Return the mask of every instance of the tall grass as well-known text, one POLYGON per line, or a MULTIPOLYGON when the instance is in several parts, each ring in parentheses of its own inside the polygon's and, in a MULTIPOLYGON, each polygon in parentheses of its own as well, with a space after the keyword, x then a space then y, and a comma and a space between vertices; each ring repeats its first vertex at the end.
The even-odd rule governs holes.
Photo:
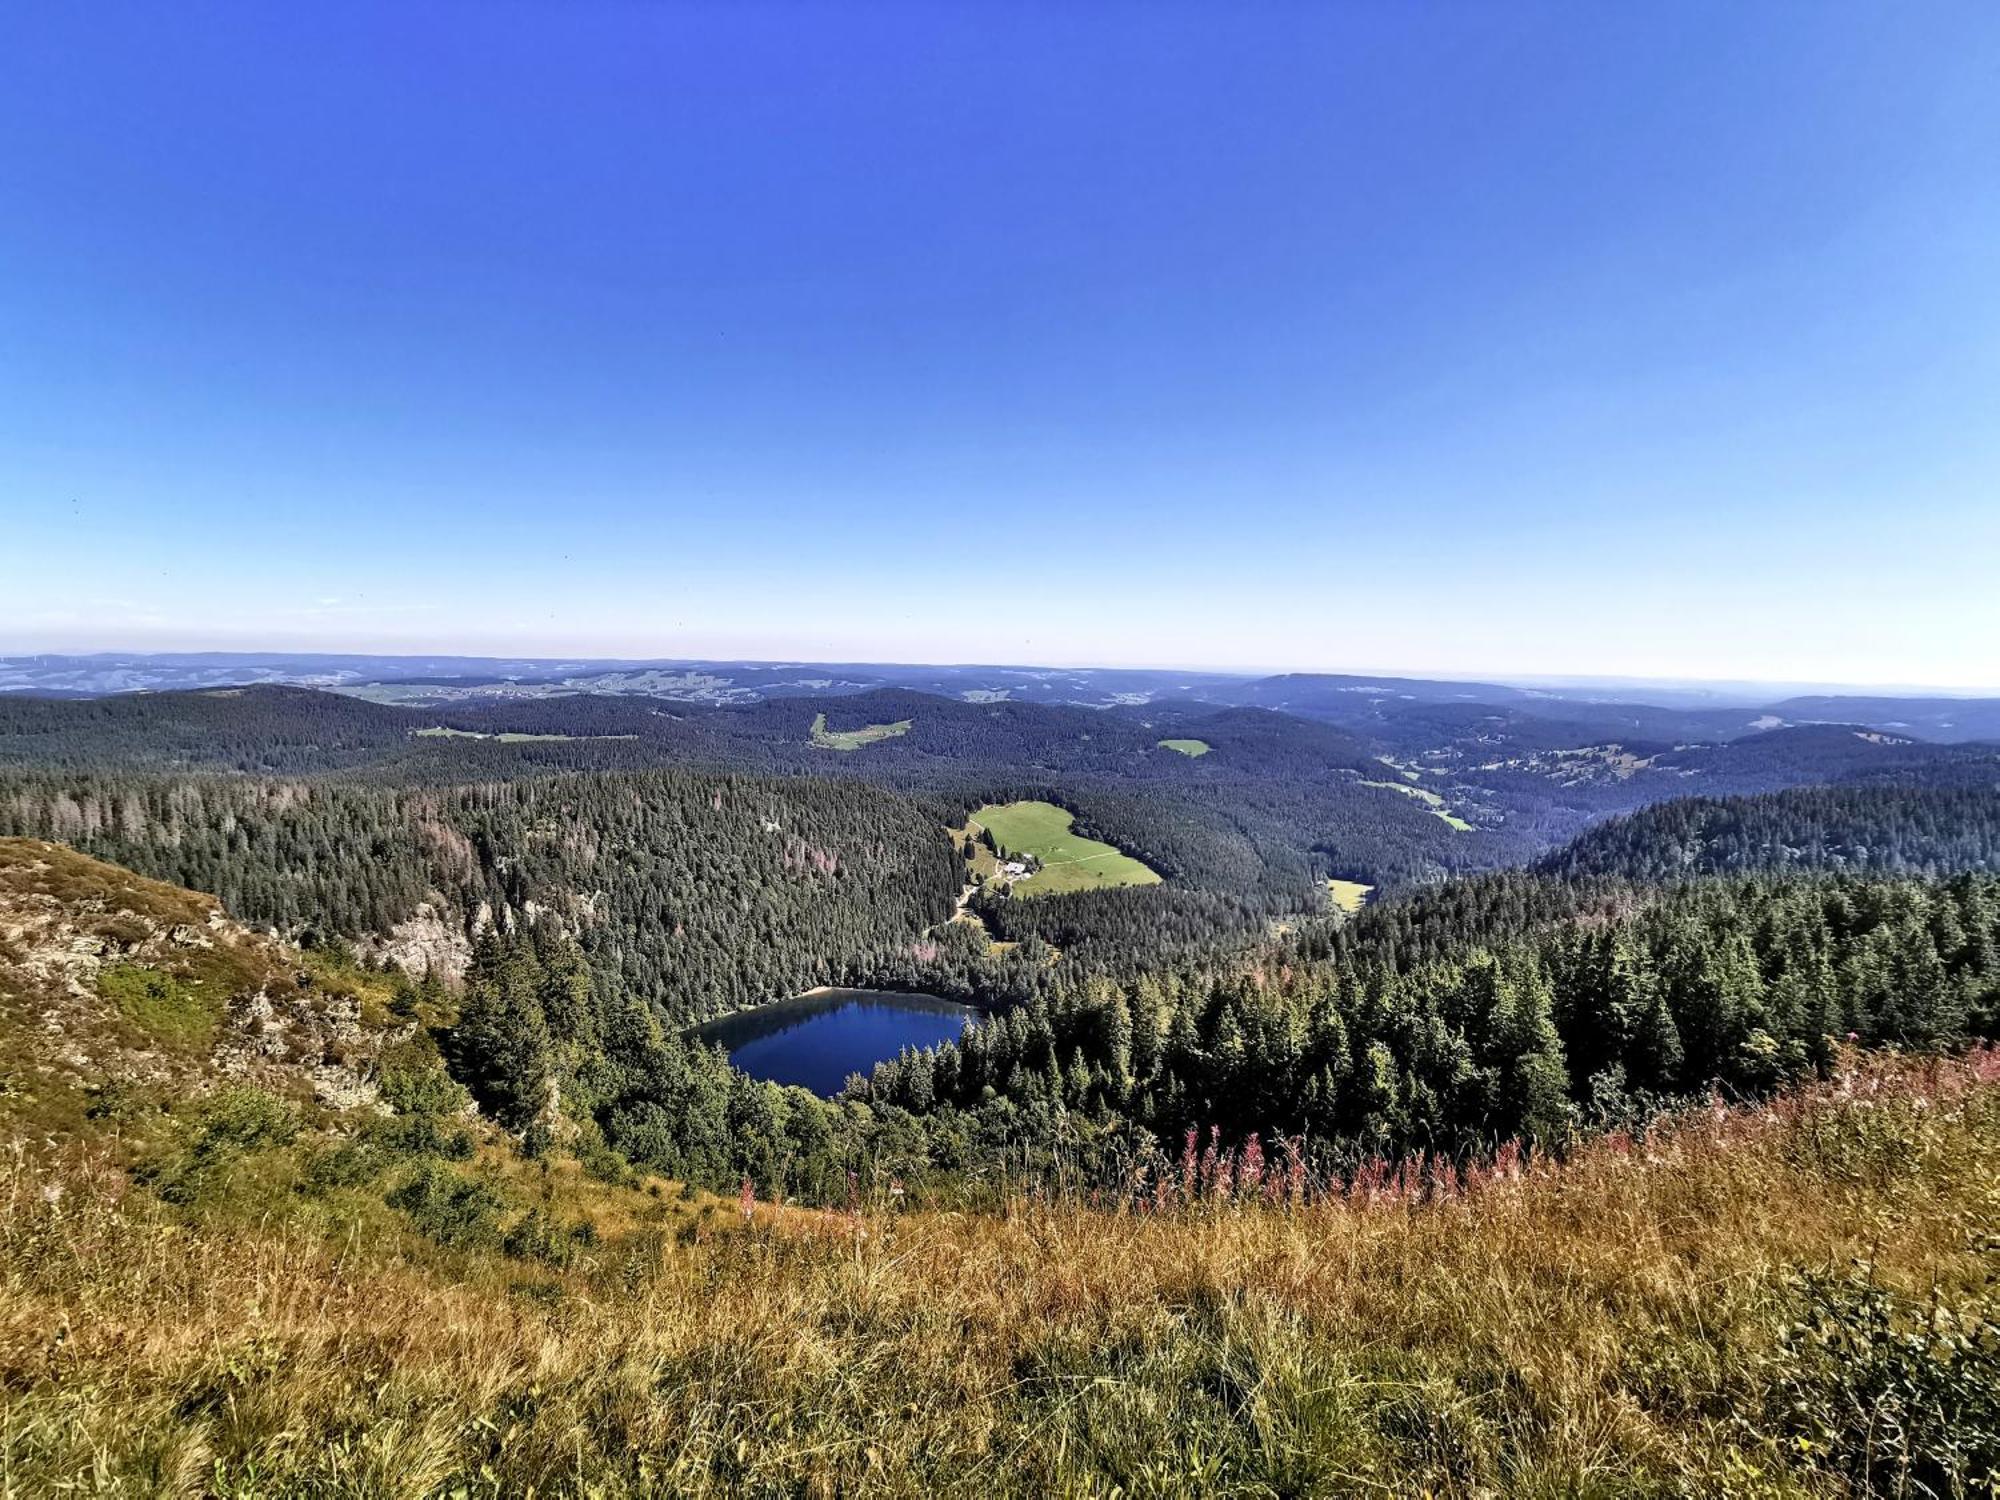
POLYGON ((378 1235, 333 1235, 282 1214, 260 1224, 186 1220, 87 1156, 17 1150, 4 1168, 0 1303, 0 1492, 223 1495, 1616 1495, 1991 1494, 1999 1430, 1993 1281, 2000 1253, 2000 1064, 1988 1053, 1960 1063, 1874 1062, 1770 1109, 1696 1111, 1637 1140, 1609 1139, 1558 1168, 1524 1168, 1450 1186, 1292 1194, 1280 1157, 1243 1187, 1166 1204, 1014 1201, 999 1215, 867 1209, 813 1214, 746 1202, 666 1230, 630 1229, 558 1268, 378 1235))

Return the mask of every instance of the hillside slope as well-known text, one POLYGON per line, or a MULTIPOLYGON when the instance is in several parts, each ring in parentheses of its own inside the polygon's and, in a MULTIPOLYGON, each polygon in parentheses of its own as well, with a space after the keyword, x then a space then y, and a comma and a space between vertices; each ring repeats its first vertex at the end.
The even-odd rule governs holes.
MULTIPOLYGON (((1978 1495, 2000 1461, 2000 1304, 1991 1227, 2000 1214, 2000 1056, 1978 1047, 1955 1059, 1836 1056, 1830 1080, 1733 1110, 1715 1102, 1547 1154, 1367 1161, 1325 1174, 1290 1142, 1190 1137, 1182 1159, 1087 1188, 1068 1181, 937 1194, 895 1164, 910 1117, 826 1104, 825 1121, 872 1119, 877 1132, 821 1210, 769 1202, 762 1177, 723 1202, 625 1166, 576 1118, 563 1146, 505 1134, 475 1112, 430 1039, 462 1034, 474 1003, 247 932, 209 900, 39 840, 0 839, 0 1121, 14 1144, 0 1166, 0 1470, 14 1494, 217 1495, 1319 1495, 1369 1491, 1355 1476, 1386 1474, 1429 1494, 1978 1495)), ((782 1127, 783 1099, 731 1084, 716 1098, 738 1136, 782 1127)))
POLYGON ((1635 880, 1675 879, 1704 874, 1800 870, 1937 874, 2000 869, 2000 785, 1991 780, 1982 786, 1910 786, 1872 783, 1791 789, 1762 796, 1678 799, 1600 824, 1540 863, 1542 870, 1568 876, 1618 876, 1635 880))
POLYGON ((1636 1142, 1611 1137, 1559 1169, 1504 1167, 1464 1182, 1378 1180, 1344 1195, 1203 1160, 1152 1210, 1124 1213, 1068 1197, 973 1215, 911 1207, 876 1184, 844 1210, 811 1214, 763 1206, 640 1220, 537 1257, 478 1240, 406 1241, 361 1218, 314 1221, 215 1204, 201 1217, 34 1154, 0 1163, 12 1210, 0 1223, 0 1458, 18 1494, 363 1495, 1286 1496, 1365 1494, 1885 1496, 1985 1494, 2000 1457, 2000 1327, 1991 1226, 2000 1207, 2000 1067, 1988 1053, 1961 1064, 1874 1065, 1770 1109, 1699 1111, 1636 1142))
POLYGON ((0 837, 0 1035, 5 1039, 6 1107, 15 1114, 41 1104, 58 1121, 103 1091, 146 1086, 185 1096, 240 1082, 341 1109, 371 1104, 377 1093, 370 1076, 384 1048, 407 1036, 383 1011, 380 996, 311 969, 301 955, 229 919, 214 898, 143 877, 51 842, 0 837))

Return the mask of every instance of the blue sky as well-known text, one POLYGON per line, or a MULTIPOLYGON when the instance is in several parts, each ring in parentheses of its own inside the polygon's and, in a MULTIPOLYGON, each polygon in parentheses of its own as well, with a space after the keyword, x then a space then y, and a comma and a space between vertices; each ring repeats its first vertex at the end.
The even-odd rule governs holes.
POLYGON ((79 4, 23 2, 0 12, 0 650, 260 647, 1112 663, 2000 685, 2000 7, 1983 3, 1356 4, 79 4))

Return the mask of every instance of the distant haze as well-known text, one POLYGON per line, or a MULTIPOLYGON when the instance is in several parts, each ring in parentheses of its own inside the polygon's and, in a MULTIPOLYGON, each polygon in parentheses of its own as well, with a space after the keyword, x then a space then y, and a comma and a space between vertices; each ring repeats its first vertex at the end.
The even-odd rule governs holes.
POLYGON ((1225 701, 1259 681, 1311 691, 1314 683, 1336 692, 1395 698, 1416 690, 1463 699, 1535 697, 1572 702, 1638 702, 1694 709, 1765 706, 1787 699, 1870 694, 1877 714, 1894 712, 1894 705, 1974 698, 1967 690, 1932 685, 1714 681, 1496 674, 1474 681, 1460 674, 1435 679, 1404 671, 1283 675, 1252 668, 1219 669, 1106 663, 825 662, 798 657, 775 659, 595 657, 528 654, 491 657, 453 653, 390 654, 263 651, 0 653, 0 694, 92 694, 175 690, 230 684, 277 682, 352 690, 363 684, 437 684, 447 696, 489 693, 482 684, 540 684, 543 691, 634 692, 726 702, 751 700, 769 691, 853 691, 897 685, 980 701, 1001 697, 1102 704, 1212 697, 1225 701))

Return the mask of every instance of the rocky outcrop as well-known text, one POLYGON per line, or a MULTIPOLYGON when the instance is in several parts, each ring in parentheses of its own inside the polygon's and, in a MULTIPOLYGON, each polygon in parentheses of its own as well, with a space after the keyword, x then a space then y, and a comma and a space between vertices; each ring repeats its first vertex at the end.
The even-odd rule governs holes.
POLYGON ((212 897, 156 882, 41 840, 0 839, 0 1046, 8 1068, 95 1088, 107 1083, 169 1084, 196 1092, 226 1080, 243 1080, 347 1110, 375 1104, 374 1065, 383 1048, 410 1036, 411 1029, 366 1022, 361 996, 309 971, 298 953, 229 919, 212 897))
MULTIPOLYGON (((411 916, 393 926, 387 936, 356 945, 366 956, 391 963, 411 977, 420 977, 429 972, 453 981, 462 979, 470 960, 472 946, 462 926, 449 918, 441 897, 421 902, 411 916)), ((490 914, 482 904, 480 915, 490 922, 490 914)))

